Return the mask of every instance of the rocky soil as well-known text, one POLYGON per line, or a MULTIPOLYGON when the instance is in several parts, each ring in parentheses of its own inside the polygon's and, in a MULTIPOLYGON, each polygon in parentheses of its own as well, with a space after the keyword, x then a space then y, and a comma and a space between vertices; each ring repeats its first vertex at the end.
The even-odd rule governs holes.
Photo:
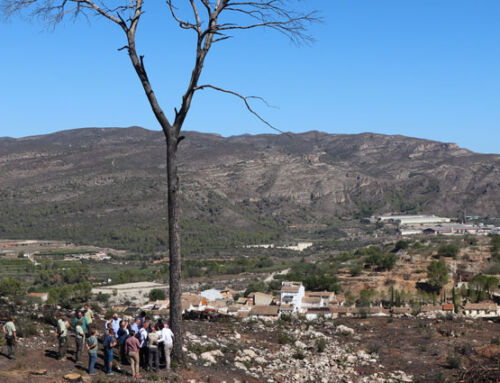
MULTIPOLYGON (((159 374, 145 373, 142 381, 158 381, 230 383, 341 382, 364 383, 377 382, 456 382, 465 374, 473 375, 478 368, 495 372, 500 360, 500 346, 491 342, 500 332, 500 324, 487 321, 405 319, 401 318, 372 318, 360 319, 328 320, 314 323, 296 322, 267 322, 257 321, 243 322, 228 320, 213 322, 186 321, 185 366, 168 374, 162 369, 159 374), (451 355, 460 361, 458 366, 450 366, 451 355)), ((66 362, 54 360, 56 348, 55 337, 51 328, 41 326, 39 334, 21 340, 17 360, 8 360, 0 355, 0 382, 65 382, 64 376, 76 372, 85 382, 131 382, 130 367, 117 365, 120 369, 112 378, 107 378, 101 371, 97 377, 88 377, 85 368, 87 360, 85 355, 83 365, 74 366, 71 354, 66 362)), ((99 358, 98 369, 103 365, 99 358)), ((462 380, 466 382, 473 382, 478 380, 462 380)), ((75 346, 70 342, 70 351, 75 346)))

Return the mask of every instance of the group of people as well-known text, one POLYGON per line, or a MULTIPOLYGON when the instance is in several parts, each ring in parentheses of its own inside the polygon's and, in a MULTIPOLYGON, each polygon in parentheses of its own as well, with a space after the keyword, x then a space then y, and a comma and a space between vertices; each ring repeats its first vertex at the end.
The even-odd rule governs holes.
POLYGON ((103 343, 105 359, 105 368, 107 374, 112 374, 111 364, 113 359, 113 349, 117 349, 121 364, 130 363, 133 377, 141 377, 139 372, 141 367, 144 369, 158 371, 160 358, 164 356, 165 362, 165 368, 169 371, 171 363, 171 354, 173 346, 174 335, 167 324, 160 320, 155 323, 143 312, 132 321, 123 320, 116 314, 105 322, 105 338, 103 343))
MULTIPOLYGON (((115 352, 118 356, 122 366, 130 363, 132 376, 141 379, 140 368, 158 371, 160 357, 164 357, 166 369, 170 369, 171 355, 174 335, 167 325, 160 320, 154 324, 144 312, 131 321, 121 319, 116 313, 105 322, 102 343, 103 350, 104 370, 107 375, 113 375, 113 363, 115 352)), ((65 359, 68 341, 68 330, 72 329, 75 334, 75 363, 78 363, 85 347, 87 348, 89 359, 88 373, 94 376, 99 346, 99 333, 93 325, 93 312, 86 304, 83 310, 77 311, 72 323, 68 322, 64 314, 60 315, 57 326, 57 333, 59 341, 58 359, 65 359)))
POLYGON ((60 312, 57 323, 57 334, 59 347, 58 354, 58 360, 65 360, 65 356, 67 351, 68 341, 68 330, 71 329, 75 332, 75 363, 78 363, 84 349, 85 340, 91 337, 93 330, 93 326, 94 314, 88 304, 85 304, 83 310, 77 310, 74 320, 70 324, 64 314, 60 312))
MULTIPOLYGON (((102 342, 105 373, 109 375, 113 374, 112 369, 114 356, 116 352, 122 365, 130 364, 132 376, 136 378, 141 378, 140 369, 153 370, 157 372, 160 367, 160 359, 165 359, 165 368, 169 371, 171 364, 171 355, 173 347, 174 335, 167 324, 160 320, 155 323, 143 312, 132 321, 120 318, 116 313, 105 321, 102 342)), ((75 363, 79 363, 86 347, 89 358, 88 371, 89 375, 95 375, 95 366, 98 358, 99 342, 99 333, 94 324, 94 314, 87 303, 83 309, 76 312, 75 316, 70 323, 64 313, 59 314, 57 324, 58 351, 57 358, 65 361, 67 352, 69 335, 70 331, 74 332, 75 340, 75 363)), ((9 358, 15 359, 17 340, 16 319, 13 315, 3 327, 3 332, 6 338, 9 358)))

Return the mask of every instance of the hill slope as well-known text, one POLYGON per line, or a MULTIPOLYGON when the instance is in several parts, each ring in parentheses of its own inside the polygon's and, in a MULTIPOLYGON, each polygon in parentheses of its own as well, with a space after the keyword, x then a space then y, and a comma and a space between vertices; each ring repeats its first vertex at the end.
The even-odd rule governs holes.
MULTIPOLYGON (((216 135, 187 132, 181 146, 181 170, 184 242, 190 251, 211 247, 224 247, 230 244, 274 240, 286 234, 289 226, 304 227, 311 224, 331 224, 339 216, 363 216, 378 212, 421 212, 457 216, 466 209, 469 214, 500 216, 500 155, 477 154, 450 144, 400 136, 389 136, 367 133, 356 135, 333 135, 317 132, 298 134, 243 136, 226 138, 216 135)), ((134 127, 126 129, 110 128, 89 128, 18 139, 0 137, 0 238, 39 237, 77 240, 122 246, 148 251, 164 244, 165 210, 164 202, 165 182, 164 138, 161 133, 134 127)))

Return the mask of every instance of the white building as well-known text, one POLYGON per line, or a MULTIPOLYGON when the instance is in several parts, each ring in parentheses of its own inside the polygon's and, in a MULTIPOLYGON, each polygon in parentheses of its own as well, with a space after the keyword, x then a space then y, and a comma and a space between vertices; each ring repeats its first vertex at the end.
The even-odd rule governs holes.
POLYGON ((223 299, 223 297, 220 291, 221 290, 213 289, 209 289, 201 292, 201 296, 205 298, 209 301, 215 301, 221 299, 223 299))
POLYGON ((464 315, 468 317, 477 318, 489 318, 496 317, 500 316, 500 308, 496 304, 492 303, 467 303, 464 309, 464 315))
POLYGON ((280 293, 280 305, 292 305, 294 308, 294 313, 301 309, 302 301, 305 295, 305 291, 304 287, 301 282, 283 281, 282 286, 280 293))
POLYGON ((460 224, 447 224, 430 227, 424 229, 423 232, 424 234, 437 235, 463 235, 467 234, 474 235, 486 235, 491 233, 491 227, 460 224))
POLYGON ((273 244, 268 244, 250 245, 244 246, 247 248, 263 248, 267 249, 272 248, 289 250, 298 251, 300 252, 304 250, 313 246, 313 242, 298 242, 297 244, 281 246, 277 246, 273 244))
POLYGON ((372 216, 370 220, 373 222, 392 222, 397 223, 402 226, 407 225, 419 225, 428 224, 447 223, 451 222, 451 218, 440 217, 433 215, 383 215, 381 216, 372 216))

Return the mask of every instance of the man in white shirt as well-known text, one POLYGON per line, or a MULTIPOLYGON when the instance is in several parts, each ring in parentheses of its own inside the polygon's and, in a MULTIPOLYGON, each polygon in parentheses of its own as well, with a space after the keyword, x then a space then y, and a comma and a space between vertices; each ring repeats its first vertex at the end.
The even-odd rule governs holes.
POLYGON ((112 322, 111 322, 113 330, 114 330, 115 334, 118 334, 118 332, 120 328, 120 323, 122 320, 123 319, 119 318, 118 314, 115 313, 113 316, 112 322))
POLYGON ((163 329, 161 331, 161 339, 163 342, 165 351, 166 365, 166 369, 168 370, 170 369, 171 359, 171 353, 173 346, 173 341, 174 335, 167 324, 165 324, 163 329))

